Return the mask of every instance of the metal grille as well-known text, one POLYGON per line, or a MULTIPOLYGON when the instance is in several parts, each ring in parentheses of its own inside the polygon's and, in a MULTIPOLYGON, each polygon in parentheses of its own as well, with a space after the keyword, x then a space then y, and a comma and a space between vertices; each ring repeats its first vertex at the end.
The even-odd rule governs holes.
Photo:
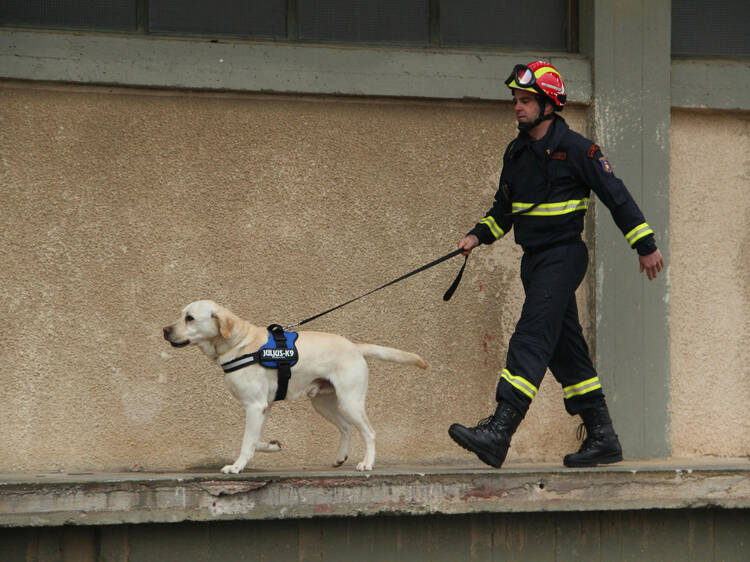
POLYGON ((569 43, 568 0, 527 0, 523 2, 507 0, 440 0, 440 35, 441 43, 446 46, 479 45, 491 45, 535 48, 566 51, 569 43))
POLYGON ((23 25, 47 27, 91 28, 109 30, 121 30, 134 31, 137 27, 137 0, 0 0, 0 25, 23 25))
MULTIPOLYGON (((295 41, 340 42, 374 44, 394 44, 412 46, 531 49, 565 51, 576 50, 577 0, 526 0, 522 2, 506 0, 0 0, 0 25, 27 26, 42 28, 79 28, 179 35, 228 36, 295 41)), ((743 18, 737 18, 731 24, 738 27, 743 18)), ((748 8, 740 5, 741 10, 747 15, 748 8)), ((713 4, 704 0, 699 4, 713 4)), ((742 35, 740 42, 748 40, 742 35)))
POLYGON ((149 30, 159 32, 171 32, 210 35, 226 35, 281 38, 286 37, 286 16, 287 0, 149 0, 148 6, 149 18, 149 30))
POLYGON ((750 34, 747 29, 750 22, 750 3, 746 0, 672 0, 672 22, 671 45, 673 55, 740 56, 750 56, 750 34))
POLYGON ((429 43, 429 0, 298 0, 299 26, 299 39, 357 42, 429 43))

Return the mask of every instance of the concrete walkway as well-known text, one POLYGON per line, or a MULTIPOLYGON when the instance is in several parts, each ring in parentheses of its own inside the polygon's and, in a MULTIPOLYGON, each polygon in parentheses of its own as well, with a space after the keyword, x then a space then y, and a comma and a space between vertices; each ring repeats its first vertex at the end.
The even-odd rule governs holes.
POLYGON ((381 467, 368 474, 338 469, 294 469, 270 471, 246 471, 239 475, 224 475, 217 472, 156 473, 140 472, 112 473, 0 473, 0 526, 13 527, 195 521, 282 519, 393 514, 459 514, 513 512, 684 509, 708 507, 750 509, 750 459, 733 459, 667 459, 648 461, 629 461, 592 469, 567 469, 558 465, 509 463, 499 471, 482 465, 381 467))

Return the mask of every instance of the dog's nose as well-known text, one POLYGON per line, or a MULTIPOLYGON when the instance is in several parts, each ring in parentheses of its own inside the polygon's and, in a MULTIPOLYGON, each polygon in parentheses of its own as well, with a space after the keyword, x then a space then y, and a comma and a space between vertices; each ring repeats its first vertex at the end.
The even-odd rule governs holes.
POLYGON ((163 328, 163 337, 168 340, 171 333, 171 327, 167 327, 163 328))

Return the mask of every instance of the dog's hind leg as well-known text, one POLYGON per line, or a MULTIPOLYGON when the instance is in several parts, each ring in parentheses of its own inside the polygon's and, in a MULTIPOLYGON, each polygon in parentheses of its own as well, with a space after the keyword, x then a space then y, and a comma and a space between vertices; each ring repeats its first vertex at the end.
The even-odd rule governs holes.
POLYGON ((330 394, 319 394, 311 398, 312 405, 319 414, 337 427, 340 432, 340 439, 339 446, 334 466, 339 467, 347 460, 350 442, 351 430, 351 425, 340 413, 338 407, 336 393, 330 394))
POLYGON ((355 426, 362 436, 365 444, 365 455, 363 460, 357 465, 356 469, 360 471, 368 471, 372 470, 375 457, 375 433, 365 413, 364 400, 358 400, 355 398, 347 398, 338 400, 338 408, 343 417, 350 423, 355 426))
POLYGON ((254 455, 256 449, 260 443, 260 438, 267 414, 269 409, 267 405, 254 403, 245 405, 246 414, 245 429, 240 455, 233 464, 224 466, 220 472, 237 474, 243 470, 254 455))
POLYGON ((268 442, 259 442, 256 444, 255 451, 258 452, 279 452, 282 448, 281 442, 277 440, 272 440, 268 442))

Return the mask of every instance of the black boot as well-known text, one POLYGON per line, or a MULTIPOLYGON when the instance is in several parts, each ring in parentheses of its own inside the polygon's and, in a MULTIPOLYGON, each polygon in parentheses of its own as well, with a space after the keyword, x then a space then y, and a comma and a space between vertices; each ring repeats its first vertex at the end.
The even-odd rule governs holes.
POLYGON ((449 429, 449 434, 452 439, 463 448, 476 454, 481 461, 496 468, 501 468, 510 446, 511 437, 524 417, 522 413, 508 403, 500 402, 494 415, 480 421, 476 427, 468 428, 459 424, 452 424, 449 429))
POLYGON ((563 462, 566 467, 593 467, 599 464, 606 464, 618 462, 623 459, 621 446, 612 424, 606 404, 602 402, 600 406, 583 410, 579 412, 586 429, 586 437, 577 453, 569 454, 564 457, 563 462))

